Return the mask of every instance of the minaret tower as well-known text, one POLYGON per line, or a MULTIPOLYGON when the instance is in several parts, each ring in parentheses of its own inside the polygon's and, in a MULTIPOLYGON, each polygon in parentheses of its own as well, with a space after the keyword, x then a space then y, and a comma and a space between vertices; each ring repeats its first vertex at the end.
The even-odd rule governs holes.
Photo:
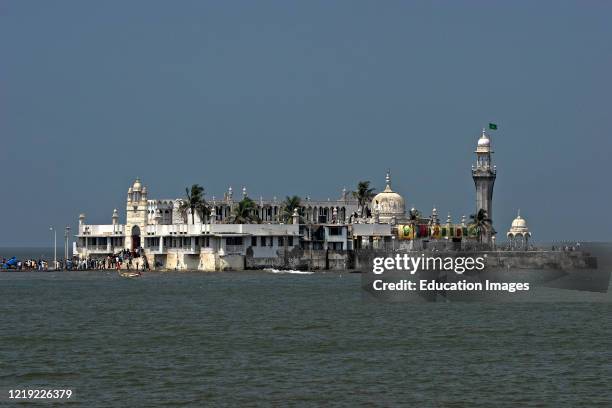
MULTIPOLYGON (((485 209, 488 218, 493 219, 492 205, 493 189, 496 177, 496 166, 492 166, 491 154, 492 154, 490 137, 485 132, 483 128, 482 134, 478 141, 476 151, 476 164, 472 166, 472 176, 475 184, 476 192, 476 214, 481 209, 485 209)), ((483 238, 486 238, 486 242, 490 242, 491 234, 487 233, 483 238)))
POLYGON ((144 234, 146 226, 148 222, 147 218, 147 190, 145 186, 143 186, 139 178, 137 178, 133 184, 128 190, 126 210, 126 227, 125 248, 133 250, 141 246, 141 233, 144 234))

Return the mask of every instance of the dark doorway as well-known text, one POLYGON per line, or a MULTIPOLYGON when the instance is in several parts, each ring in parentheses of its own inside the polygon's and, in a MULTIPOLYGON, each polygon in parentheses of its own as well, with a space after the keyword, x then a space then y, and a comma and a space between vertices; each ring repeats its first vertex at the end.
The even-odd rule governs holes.
POLYGON ((138 226, 133 226, 132 229, 132 250, 135 250, 141 246, 140 237, 140 230, 138 226))

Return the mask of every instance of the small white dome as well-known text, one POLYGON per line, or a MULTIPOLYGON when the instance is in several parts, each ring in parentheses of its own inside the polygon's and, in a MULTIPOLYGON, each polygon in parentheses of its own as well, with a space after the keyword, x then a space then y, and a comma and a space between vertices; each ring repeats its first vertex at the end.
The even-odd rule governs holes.
POLYGON ((523 219, 519 214, 513 221, 511 225, 512 228, 527 228, 527 224, 525 219, 523 219))
POLYGON ((512 222, 511 227, 508 232, 506 236, 514 236, 518 235, 527 236, 531 236, 531 233, 529 231, 526 220, 520 216, 520 210, 517 216, 512 222))
POLYGON ((481 147, 489 147, 490 145, 490 140, 487 136, 483 134, 483 135, 478 141, 478 146, 481 147))
POLYGON ((489 137, 486 133, 484 128, 483 127, 481 136, 478 141, 477 144, 478 147, 490 147, 491 142, 489 137))
POLYGON ((136 179, 132 187, 132 190, 135 191, 141 191, 142 187, 142 185, 139 178, 136 178, 136 179))

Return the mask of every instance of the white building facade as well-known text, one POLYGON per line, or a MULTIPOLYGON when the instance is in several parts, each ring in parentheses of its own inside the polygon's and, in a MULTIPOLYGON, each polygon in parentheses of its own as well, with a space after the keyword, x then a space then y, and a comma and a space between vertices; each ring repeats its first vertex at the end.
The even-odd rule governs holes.
MULTIPOLYGON (((440 223, 436 207, 427 218, 413 207, 407 215, 404 197, 391 188, 391 176, 388 170, 385 180, 385 187, 361 208, 353 194, 343 189, 338 199, 314 200, 307 196, 301 200, 299 207, 290 217, 279 198, 253 200, 255 213, 258 223, 234 225, 232 217, 241 200, 248 197, 246 187, 242 187, 241 197, 235 199, 232 186, 218 199, 214 196, 206 201, 207 214, 191 214, 190 210, 182 211, 183 199, 150 199, 145 185, 137 178, 127 191, 125 223, 120 223, 118 210, 113 211, 111 224, 101 225, 86 224, 85 215, 80 214, 75 255, 81 258, 100 258, 114 256, 120 253, 145 259, 149 267, 158 269, 237 270, 255 266, 274 265, 276 260, 292 256, 313 257, 313 251, 333 251, 338 252, 363 249, 408 250, 434 248, 440 244, 444 247, 461 248, 461 244, 471 240, 488 246, 495 233, 491 221, 487 219, 468 224, 464 215, 459 223, 454 223, 449 212, 446 223, 440 223), (305 256, 303 251, 312 251, 305 256)), ((471 167, 476 189, 476 215, 481 209, 488 218, 493 212, 493 188, 497 171, 491 160, 491 140, 484 130, 477 142, 476 164, 471 167)), ((516 245, 526 249, 530 234, 519 215, 507 237, 516 245)))

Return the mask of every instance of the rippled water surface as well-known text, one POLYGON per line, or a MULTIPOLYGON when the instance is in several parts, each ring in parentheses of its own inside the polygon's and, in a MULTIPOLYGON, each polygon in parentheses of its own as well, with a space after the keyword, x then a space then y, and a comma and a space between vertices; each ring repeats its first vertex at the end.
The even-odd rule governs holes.
POLYGON ((416 406, 482 407, 501 406, 611 406, 612 354, 612 306, 598 293, 593 299, 599 302, 517 303, 440 303, 418 304, 369 302, 362 299, 359 275, 334 273, 299 275, 258 272, 201 273, 150 273, 139 279, 121 279, 113 272, 0 273, 0 403, 6 402, 7 388, 71 388, 82 406, 178 406, 182 405, 243 406, 259 405, 416 406))

